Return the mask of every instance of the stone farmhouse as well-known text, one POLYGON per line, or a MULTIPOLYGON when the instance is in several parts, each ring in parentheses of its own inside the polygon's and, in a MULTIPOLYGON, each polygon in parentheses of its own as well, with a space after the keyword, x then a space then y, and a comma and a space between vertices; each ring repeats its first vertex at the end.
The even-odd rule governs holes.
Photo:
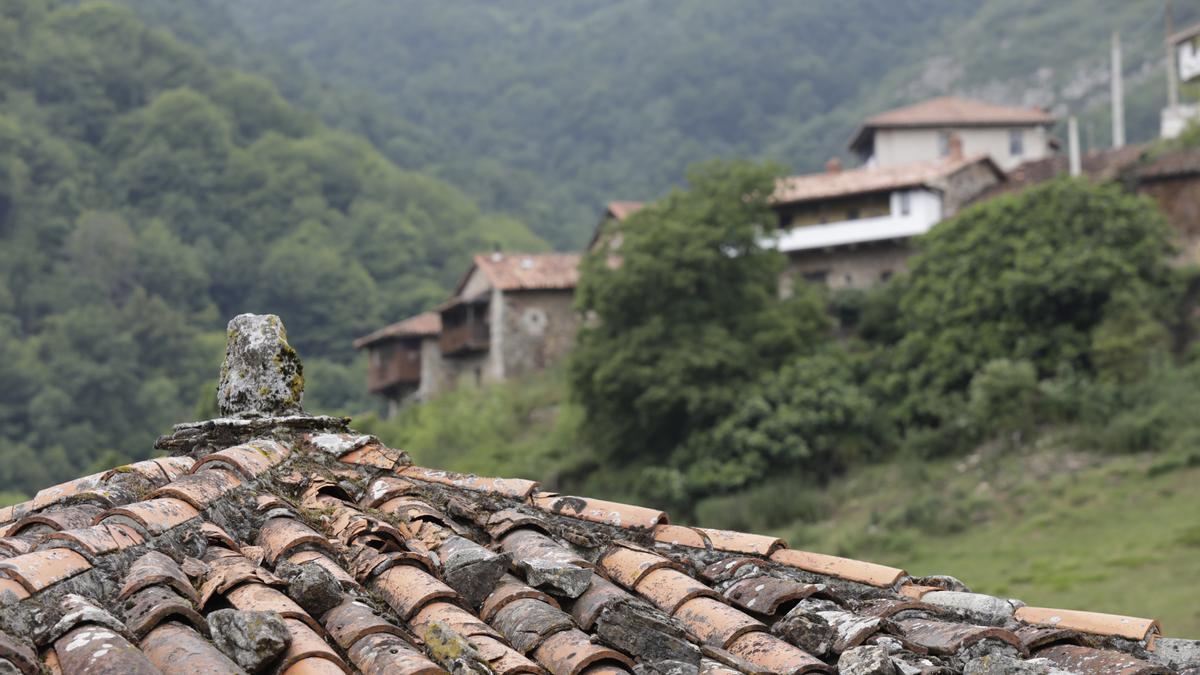
POLYGON ((557 362, 572 349, 580 320, 572 305, 581 255, 576 253, 548 253, 528 254, 495 252, 475 255, 451 297, 435 309, 390 325, 356 341, 355 347, 368 350, 368 385, 371 391, 385 397, 393 407, 408 399, 421 400, 462 385, 477 385, 543 369, 557 362))
POLYGON ((1004 174, 988 156, 963 157, 956 137, 952 137, 952 152, 948 157, 888 166, 870 166, 844 171, 832 160, 825 173, 789 177, 778 182, 774 197, 779 229, 776 245, 789 259, 780 285, 781 293, 788 296, 797 278, 835 288, 871 286, 902 270, 912 251, 909 241, 956 212, 988 188, 1004 181, 1004 174))
POLYGON ((894 166, 949 156, 951 152, 951 139, 956 136, 961 140, 964 156, 986 154, 1003 170, 1008 171, 1023 162, 1040 159, 1054 153, 1057 144, 1049 132, 1057 120, 1042 109, 995 105, 957 97, 939 97, 912 105, 887 111, 867 119, 854 134, 848 148, 867 166, 894 166))

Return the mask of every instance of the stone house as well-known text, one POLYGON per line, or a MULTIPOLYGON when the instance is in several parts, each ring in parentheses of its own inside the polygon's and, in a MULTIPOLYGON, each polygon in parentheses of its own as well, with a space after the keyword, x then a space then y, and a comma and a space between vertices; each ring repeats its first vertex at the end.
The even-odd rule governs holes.
POLYGON ((440 392, 466 385, 477 385, 538 371, 555 364, 571 350, 581 320, 572 306, 581 255, 576 253, 517 254, 496 252, 476 255, 451 297, 433 310, 389 326, 356 341, 355 347, 367 349, 370 356, 368 386, 395 405, 409 399, 424 400, 440 392))
POLYGON ((392 410, 406 399, 422 400, 438 389, 443 369, 438 340, 441 330, 441 315, 431 310, 387 326, 354 341, 354 348, 368 351, 368 390, 387 399, 392 410))
POLYGON ((908 240, 927 231, 935 224, 951 216, 985 190, 1004 180, 1004 174, 988 156, 963 157, 955 142, 951 156, 894 166, 873 166, 844 170, 833 160, 824 173, 795 176, 779 180, 773 200, 779 228, 775 243, 789 260, 780 283, 781 295, 788 296, 797 277, 834 288, 871 286, 902 270, 912 250, 908 240))
POLYGON ((848 147, 865 165, 882 167, 926 161, 948 156, 951 151, 951 137, 961 138, 963 152, 968 156, 986 154, 1002 169, 1007 171, 1026 161, 1037 160, 1052 154, 1057 143, 1049 133, 1056 121, 1053 116, 1041 109, 995 105, 958 97, 939 97, 912 105, 883 112, 865 120, 852 137, 848 147))

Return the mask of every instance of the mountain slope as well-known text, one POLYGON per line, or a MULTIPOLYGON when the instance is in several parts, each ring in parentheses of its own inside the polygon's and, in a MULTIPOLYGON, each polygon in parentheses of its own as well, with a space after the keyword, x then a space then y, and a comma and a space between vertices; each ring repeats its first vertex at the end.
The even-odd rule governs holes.
MULTIPOLYGON (((580 245, 604 200, 653 198, 679 180, 687 163, 716 156, 754 155, 776 159, 801 170, 814 169, 839 152, 859 119, 888 106, 948 92, 1080 112, 1095 107, 1107 93, 1108 37, 1112 28, 1124 31, 1126 72, 1137 109, 1130 117, 1130 140, 1145 139, 1156 133, 1158 101, 1164 97, 1161 70, 1162 3, 1157 0, 1043 3, 1036 0, 904 1, 860 0, 838 3, 652 3, 644 0, 529 2, 331 2, 298 6, 282 0, 256 0, 226 5, 250 40, 261 47, 291 55, 328 80, 373 92, 397 115, 427 130, 448 155, 431 166, 464 184, 489 185, 494 207, 520 214, 560 247, 580 245), (1152 89, 1137 88, 1146 80, 1159 83, 1152 89)), ((1085 119, 1085 144, 1105 145, 1109 135, 1104 118, 1085 119)), ((1200 7, 1179 7, 1177 25, 1200 18, 1200 7)))

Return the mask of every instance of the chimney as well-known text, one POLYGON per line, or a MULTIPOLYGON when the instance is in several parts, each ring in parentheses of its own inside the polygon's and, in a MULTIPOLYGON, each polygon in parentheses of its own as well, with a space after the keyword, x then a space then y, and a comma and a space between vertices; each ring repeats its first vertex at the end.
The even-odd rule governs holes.
POLYGON ((951 133, 948 140, 949 150, 948 157, 953 160, 959 160, 963 159, 963 145, 962 138, 956 133, 951 133))
POLYGON ((833 174, 840 173, 842 170, 842 166, 839 157, 833 155, 827 162, 825 166, 826 172, 833 174))
POLYGON ((1122 73, 1122 56, 1120 35, 1119 31, 1113 31, 1111 39, 1111 76, 1110 80, 1111 90, 1112 122, 1112 147, 1119 148, 1125 146, 1125 110, 1122 73))

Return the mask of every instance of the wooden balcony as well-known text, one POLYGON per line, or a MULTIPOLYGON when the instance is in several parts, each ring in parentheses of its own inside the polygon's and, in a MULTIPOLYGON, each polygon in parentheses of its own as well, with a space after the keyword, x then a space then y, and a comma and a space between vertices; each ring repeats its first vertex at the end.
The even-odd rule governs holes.
POLYGON ((421 356, 419 343, 408 344, 404 342, 387 341, 371 349, 370 364, 368 370, 368 389, 373 393, 379 393, 398 387, 419 385, 421 377, 421 356))
POLYGON ((443 325, 443 329, 439 339, 439 346, 443 355, 448 356, 459 355, 488 350, 490 342, 490 334, 489 327, 481 318, 470 316, 467 321, 456 325, 443 325))

